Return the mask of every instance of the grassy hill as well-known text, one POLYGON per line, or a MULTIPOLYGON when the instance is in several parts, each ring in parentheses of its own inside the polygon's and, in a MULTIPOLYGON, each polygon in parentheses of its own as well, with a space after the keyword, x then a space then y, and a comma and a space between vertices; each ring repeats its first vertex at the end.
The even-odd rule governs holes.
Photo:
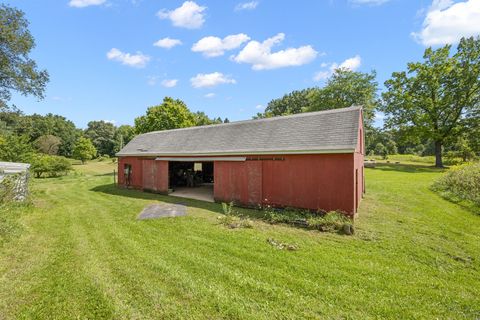
POLYGON ((228 229, 218 223, 221 205, 163 196, 115 188, 111 174, 116 165, 106 162, 93 162, 84 166, 75 165, 76 173, 66 177, 35 180, 33 184, 33 205, 25 207, 12 208, 3 213, 2 241, 0 249, 0 318, 113 318, 117 319, 174 318, 242 319, 303 318, 442 318, 480 318, 480 216, 467 209, 443 199, 429 189, 431 184, 442 172, 422 164, 380 164, 374 169, 366 169, 367 194, 362 201, 354 237, 255 222, 252 229, 228 229), (158 201, 188 204, 188 216, 138 222, 136 217, 144 206, 158 201), (298 245, 298 251, 280 251, 266 242, 268 238, 298 245))

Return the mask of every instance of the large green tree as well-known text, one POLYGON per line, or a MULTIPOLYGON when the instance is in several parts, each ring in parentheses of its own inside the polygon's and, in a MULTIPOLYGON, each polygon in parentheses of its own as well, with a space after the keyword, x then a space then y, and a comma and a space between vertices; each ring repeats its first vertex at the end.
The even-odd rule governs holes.
POLYGON ((116 128, 112 123, 101 120, 99 121, 91 121, 87 124, 87 128, 85 131, 85 136, 90 139, 100 155, 106 155, 113 156, 115 152, 114 148, 115 146, 115 136, 116 128))
POLYGON ((34 39, 28 29, 29 24, 25 17, 23 12, 17 9, 1 3, 0 8, 0 105, 5 106, 6 102, 10 100, 12 92, 17 92, 23 95, 32 95, 41 99, 44 95, 45 86, 49 78, 47 71, 38 69, 35 61, 28 56, 35 45, 34 39))
POLYGON ((184 102, 178 99, 174 99, 169 97, 165 97, 162 104, 150 107, 147 109, 146 114, 135 119, 135 129, 137 133, 144 133, 153 131, 166 130, 180 128, 190 127, 195 125, 195 118, 184 102))
POLYGON ((115 136, 115 152, 117 152, 121 150, 135 135, 135 129, 133 126, 127 125, 120 125, 117 129, 116 127, 115 136))
POLYGON ((193 113, 193 115, 195 123, 196 126, 200 126, 207 125, 223 123, 223 120, 220 118, 213 119, 209 118, 207 114, 206 113, 201 111, 196 111, 198 112, 193 113))
POLYGON ((318 88, 309 88, 301 90, 296 90, 289 93, 280 98, 271 100, 268 104, 263 113, 258 113, 255 118, 261 118, 277 116, 293 114, 305 112, 311 108, 312 104, 312 97, 315 92, 319 90, 318 88))
POLYGON ((316 111, 349 107, 353 105, 362 105, 364 114, 364 121, 367 129, 372 127, 376 109, 379 107, 378 84, 376 80, 376 74, 374 71, 370 73, 357 72, 345 69, 337 69, 327 81, 324 87, 312 92, 311 103, 306 111, 316 111))
POLYGON ((260 118, 284 115, 349 107, 353 105, 359 105, 363 106, 365 124, 367 129, 372 128, 375 111, 379 107, 378 86, 375 72, 368 73, 356 72, 345 69, 336 69, 327 81, 324 87, 318 88, 310 88, 293 91, 280 98, 270 101, 263 113, 258 113, 254 118, 260 118))
POLYGON ((82 164, 84 164, 87 160, 91 160, 92 159, 97 155, 97 151, 94 146, 91 140, 85 137, 80 137, 75 144, 73 150, 73 157, 76 159, 81 160, 82 164))
POLYGON ((407 71, 394 72, 391 79, 385 82, 386 91, 383 95, 384 102, 382 108, 386 115, 386 126, 394 128, 400 128, 411 135, 434 141, 436 159, 435 164, 438 168, 443 166, 442 155, 442 146, 454 140, 455 136, 468 129, 478 127, 480 120, 480 38, 462 38, 455 53, 451 55, 451 46, 447 45, 435 50, 429 48, 425 50, 422 62, 415 62, 407 64, 407 71))

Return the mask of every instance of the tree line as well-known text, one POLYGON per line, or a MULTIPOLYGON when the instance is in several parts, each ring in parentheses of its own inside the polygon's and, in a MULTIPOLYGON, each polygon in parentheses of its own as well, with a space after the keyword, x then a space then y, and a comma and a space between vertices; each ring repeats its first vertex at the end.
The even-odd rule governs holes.
POLYGON ((165 97, 162 104, 148 108, 145 114, 135 119, 135 126, 125 125, 116 126, 112 123, 101 120, 87 122, 87 128, 83 129, 77 128, 73 122, 60 115, 49 114, 45 115, 34 114, 26 115, 17 108, 5 107, 0 108, 0 160, 7 161, 31 161, 34 154, 38 153, 53 156, 60 156, 78 159, 83 162, 98 157, 112 157, 137 134, 153 131, 230 122, 227 118, 223 120, 219 118, 210 119, 204 112, 192 112, 182 100, 165 97))

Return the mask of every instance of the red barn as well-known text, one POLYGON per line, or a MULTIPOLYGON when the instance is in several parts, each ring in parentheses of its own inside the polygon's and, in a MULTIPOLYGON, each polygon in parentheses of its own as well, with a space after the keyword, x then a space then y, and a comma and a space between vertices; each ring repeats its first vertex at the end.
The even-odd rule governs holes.
POLYGON ((246 121, 152 132, 137 136, 118 153, 119 185, 166 194, 191 196, 225 202, 234 201, 237 205, 291 207, 317 210, 340 210, 354 215, 364 192, 364 139, 362 109, 355 106, 347 108, 246 121))

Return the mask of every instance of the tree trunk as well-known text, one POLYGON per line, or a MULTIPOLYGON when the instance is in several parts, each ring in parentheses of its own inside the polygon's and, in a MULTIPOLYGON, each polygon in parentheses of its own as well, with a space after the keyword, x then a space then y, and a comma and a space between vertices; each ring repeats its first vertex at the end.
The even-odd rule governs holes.
POLYGON ((439 168, 443 168, 442 153, 442 141, 435 141, 435 167, 439 168))

